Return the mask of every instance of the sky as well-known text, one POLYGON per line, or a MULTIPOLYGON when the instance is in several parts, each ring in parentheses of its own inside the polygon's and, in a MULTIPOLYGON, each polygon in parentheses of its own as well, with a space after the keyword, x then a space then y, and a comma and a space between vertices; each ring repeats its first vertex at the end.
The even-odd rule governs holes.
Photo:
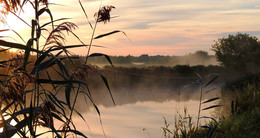
MULTIPOLYGON (((215 54, 210 48, 218 38, 226 37, 230 34, 236 34, 237 32, 246 33, 260 38, 260 0, 219 0, 215 1, 209 0, 104 0, 101 5, 112 5, 117 8, 111 11, 111 15, 117 18, 112 18, 110 22, 106 24, 102 23, 98 23, 95 36, 116 30, 120 30, 126 33, 127 37, 122 33, 114 34, 94 41, 93 44, 103 46, 104 48, 92 47, 91 52, 98 53, 102 53, 110 55, 131 55, 138 56, 142 54, 157 55, 185 55, 200 50, 207 51, 211 54, 215 54)), ((54 19, 63 18, 72 18, 68 21, 74 22, 78 27, 75 32, 85 44, 89 44, 92 33, 92 31, 80 7, 78 0, 51 0, 55 5, 48 6, 52 12, 54 19)), ((29 39, 30 31, 26 25, 14 17, 10 15, 8 19, 9 26, 0 25, 1 28, 11 28, 23 35, 25 40, 29 39)), ((84 7, 92 24, 94 24, 94 14, 99 8, 101 1, 97 0, 81 0, 84 7)), ((27 5, 24 12, 20 14, 29 24, 33 14, 29 5, 27 5)), ((79 55, 86 55, 88 48, 78 48, 71 51, 79 55)), ((72 35, 68 35, 66 44, 80 44, 72 35)), ((41 18, 41 24, 49 21, 48 14, 44 14, 41 18)), ((9 35, 15 37, 15 33, 9 32, 9 35)))

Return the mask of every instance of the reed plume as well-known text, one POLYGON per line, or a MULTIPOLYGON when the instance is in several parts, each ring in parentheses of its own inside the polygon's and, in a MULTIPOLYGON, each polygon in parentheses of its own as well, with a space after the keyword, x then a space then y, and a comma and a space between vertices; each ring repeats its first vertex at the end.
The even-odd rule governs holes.
POLYGON ((49 101, 46 101, 42 103, 39 108, 37 113, 38 113, 36 118, 37 124, 37 125, 50 128, 51 127, 54 125, 53 121, 52 112, 53 112, 57 111, 53 103, 49 101))
POLYGON ((53 30, 51 32, 48 37, 46 41, 45 46, 48 45, 54 44, 53 45, 57 44, 59 46, 64 46, 65 40, 65 34, 62 32, 64 31, 68 33, 69 35, 69 33, 73 33, 72 31, 77 28, 77 25, 73 24, 75 23, 69 22, 64 22, 59 25, 53 30))
POLYGON ((97 17, 97 22, 102 22, 103 21, 105 23, 109 22, 111 17, 110 18, 110 13, 114 7, 115 10, 115 7, 111 5, 106 5, 108 6, 103 6, 98 12, 94 14, 94 17, 97 17))
POLYGON ((24 6, 24 4, 28 2, 30 0, 0 0, 0 22, 1 22, 5 24, 6 24, 6 18, 5 20, 6 14, 7 16, 9 12, 14 12, 14 13, 16 12, 24 6))

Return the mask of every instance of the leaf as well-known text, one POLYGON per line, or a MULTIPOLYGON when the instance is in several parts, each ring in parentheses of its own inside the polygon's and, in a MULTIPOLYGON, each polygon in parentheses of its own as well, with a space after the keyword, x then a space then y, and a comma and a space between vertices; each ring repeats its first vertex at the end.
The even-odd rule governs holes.
MULTIPOLYGON (((52 49, 49 51, 53 51, 62 50, 60 49, 66 50, 72 48, 76 48, 90 46, 88 45, 71 45, 67 46, 63 46, 65 47, 60 46, 52 49)), ((98 47, 103 47, 105 46, 93 45, 91 46, 98 47)))
POLYGON ((27 70, 26 69, 26 67, 30 54, 30 48, 32 47, 34 39, 29 39, 26 45, 27 49, 25 51, 23 63, 23 69, 27 70))
MULTIPOLYGON (((25 108, 19 111, 14 113, 14 115, 18 115, 31 113, 30 112, 30 108, 25 108)), ((37 110, 37 108, 35 107, 33 108, 31 109, 33 110, 37 110)))
MULTIPOLYGON (((86 136, 82 133, 76 130, 57 130, 57 132, 70 132, 83 137, 85 138, 89 138, 86 136)), ((41 133, 35 136, 38 137, 42 135, 47 133, 51 133, 53 131, 48 131, 41 133)))
POLYGON ((198 119, 200 119, 204 118, 207 119, 211 119, 216 123, 218 122, 212 117, 203 116, 198 119))
POLYGON ((42 13, 47 12, 49 15, 51 19, 52 27, 53 28, 54 28, 53 19, 53 17, 50 10, 47 8, 45 7, 41 9, 37 12, 36 16, 38 16, 39 17, 42 13))
POLYGON ((48 68, 51 63, 55 60, 57 56, 58 56, 64 51, 61 51, 55 55, 55 57, 53 57, 46 61, 42 63, 35 67, 34 68, 31 73, 33 75, 37 73, 37 72, 41 72, 40 71, 45 69, 48 68))
POLYGON ((55 133, 58 138, 62 138, 62 136, 60 136, 60 135, 57 131, 54 126, 52 126, 50 127, 53 132, 55 133))
POLYGON ((56 102, 60 102, 59 101, 55 101, 50 95, 47 95, 52 102, 59 108, 64 112, 64 108, 62 104, 60 105, 56 102))
POLYGON ((73 83, 84 84, 85 86, 85 83, 80 81, 74 80, 63 80, 65 81, 56 80, 42 79, 38 79, 36 80, 38 83, 42 83, 55 84, 64 84, 73 83))
POLYGON ((208 137, 211 138, 216 130, 217 126, 217 123, 215 126, 208 137))
POLYGON ((69 108, 71 108, 70 100, 71 88, 74 86, 70 83, 69 83, 64 87, 66 87, 65 92, 66 101, 69 108))
POLYGON ((35 134, 35 133, 33 129, 33 120, 34 108, 32 106, 32 99, 30 103, 29 114, 29 124, 28 126, 31 136, 33 136, 34 138, 35 134))
POLYGON ((5 30, 0 30, 0 32, 8 31, 12 31, 13 32, 25 43, 26 43, 19 33, 12 29, 3 29, 5 30))
POLYGON ((19 130, 27 126, 28 124, 29 119, 28 121, 28 119, 30 118, 25 118, 19 122, 17 122, 17 124, 15 126, 16 129, 19 130))
POLYGON ((5 111, 8 110, 10 106, 11 107, 14 103, 14 100, 13 102, 9 104, 4 108, 3 108, 1 112, 3 113, 7 112, 5 111))
POLYGON ((31 27, 31 25, 24 20, 14 12, 12 11, 8 11, 11 13, 17 17, 17 18, 23 22, 28 26, 31 27))
POLYGON ((40 64, 47 56, 51 56, 53 55, 48 53, 52 52, 50 50, 55 46, 50 47, 47 51, 46 51, 40 55, 38 59, 36 61, 34 66, 36 66, 40 64))
POLYGON ((21 44, 9 42, 2 40, 0 40, 0 45, 3 46, 4 46, 12 48, 16 48, 25 50, 26 48, 26 46, 21 44))
POLYGON ((60 121, 65 123, 65 121, 58 115, 52 112, 51 115, 53 117, 57 119, 57 120, 61 120, 60 121))
POLYGON ((207 83, 204 87, 204 88, 208 86, 210 84, 215 80, 217 79, 218 75, 216 73, 216 76, 207 83))
POLYGON ((80 91, 80 93, 86 94, 90 100, 97 112, 99 116, 101 115, 99 109, 98 108, 91 97, 90 96, 89 94, 83 91, 80 91))
POLYGON ((85 118, 76 110, 74 109, 75 112, 86 122, 85 118))
POLYGON ((9 48, 7 49, 2 49, 1 47, 0 52, 4 52, 9 50, 9 48))
POLYGON ((10 29, 4 29, 0 30, 0 32, 10 31, 8 30, 10 29))
POLYGON ((208 110, 209 109, 219 107, 224 105, 214 105, 203 109, 201 110, 208 110))
POLYGON ((115 31, 114 31, 104 34, 98 36, 93 39, 97 39, 110 35, 120 32, 123 32, 118 30, 117 30, 115 31))
MULTIPOLYGON (((49 80, 52 80, 50 75, 48 71, 46 69, 46 73, 49 80)), ((56 88, 54 84, 51 84, 54 90, 56 91, 56 88)))
POLYGON ((87 20, 92 30, 93 30, 93 27, 89 20, 85 10, 80 0, 79 1, 80 5, 82 9, 87 20))
POLYGON ((53 94, 51 93, 53 92, 49 92, 50 96, 64 109, 65 109, 60 100, 58 100, 56 96, 53 94))
POLYGON ((70 56, 66 57, 62 57, 58 59, 60 60, 64 60, 69 58, 72 59, 80 59, 80 57, 78 56, 70 56))
MULTIPOLYGON (((11 48, 16 48, 20 50, 25 50, 28 48, 26 46, 22 44, 9 42, 2 40, 0 40, 0 45, 3 46, 11 48)), ((35 52, 42 53, 42 52, 32 48, 29 48, 29 50, 35 52)))
POLYGON ((66 76, 69 77, 69 74, 67 69, 62 62, 58 61, 57 64, 63 75, 62 78, 64 76, 64 72, 66 76))
POLYGON ((71 18, 59 18, 61 19, 57 19, 53 21, 49 22, 48 22, 44 24, 40 27, 41 29, 46 26, 57 21, 66 20, 71 18))
POLYGON ((101 74, 100 75, 107 88, 109 92, 114 105, 116 106, 112 93, 108 84, 108 82, 106 78, 101 74))
POLYGON ((172 133, 168 128, 162 127, 163 130, 168 132, 173 135, 173 131, 172 133))
POLYGON ((113 68, 113 64, 109 56, 105 54, 99 53, 94 53, 88 56, 90 57, 94 57, 101 56, 105 56, 105 57, 107 60, 111 65, 113 68))
POLYGON ((218 88, 213 88, 209 90, 204 93, 205 94, 206 94, 217 89, 218 88))
POLYGON ((220 99, 219 97, 214 97, 216 98, 212 98, 208 100, 203 102, 202 104, 214 101, 220 99))
POLYGON ((199 127, 206 128, 210 129, 210 127, 205 125, 203 126, 201 126, 199 127))
POLYGON ((46 8, 47 7, 45 7, 41 9, 37 12, 36 16, 38 16, 38 17, 45 12, 46 8))

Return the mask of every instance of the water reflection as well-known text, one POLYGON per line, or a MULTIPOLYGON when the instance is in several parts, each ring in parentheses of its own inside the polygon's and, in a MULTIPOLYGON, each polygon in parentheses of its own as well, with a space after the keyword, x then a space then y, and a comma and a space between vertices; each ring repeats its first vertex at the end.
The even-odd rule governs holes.
MULTIPOLYGON (((164 125, 163 116, 167 119, 170 124, 174 125, 174 119, 178 113, 183 114, 184 107, 186 107, 190 115, 194 118, 194 123, 198 112, 199 96, 200 91, 199 87, 193 86, 184 89, 178 90, 173 90, 172 88, 164 89, 152 87, 134 88, 129 89, 117 87, 111 87, 113 94, 117 106, 115 107, 113 104, 109 94, 106 89, 102 89, 92 88, 92 94, 94 101, 98 106, 100 111, 104 130, 107 137, 112 138, 126 138, 130 137, 139 138, 156 138, 164 136, 161 129, 164 125)), ((89 101, 85 104, 84 98, 81 96, 77 103, 77 109, 81 112, 83 112, 83 116, 86 118, 87 124, 78 116, 74 116, 74 123, 78 126, 79 130, 83 132, 89 136, 87 137, 99 138, 103 138, 105 137, 103 133, 99 118, 97 113, 91 105, 89 101)), ((205 95, 204 99, 212 98, 218 94, 217 90, 214 91, 205 95)), ((210 115, 211 111, 202 111, 202 115, 210 115)), ((204 90, 212 89, 212 87, 209 87, 204 90)))
MULTIPOLYGON (((200 87, 195 85, 193 85, 193 86, 180 89, 174 89, 170 88, 166 89, 152 87, 150 88, 145 87, 141 88, 121 88, 123 87, 117 88, 113 87, 111 88, 113 96, 117 106, 122 106, 130 104, 134 104, 140 102, 146 102, 161 103, 169 101, 180 102, 196 101, 199 100, 200 92, 200 87)), ((93 100, 96 105, 100 106, 109 107, 114 107, 112 100, 110 97, 108 90, 104 88, 102 89, 93 88, 91 89, 93 100)), ((87 112, 92 105, 91 105, 89 100, 86 101, 87 98, 82 95, 78 100, 76 108, 80 111, 83 112, 87 112), (81 105, 86 104, 86 107, 81 105)), ((211 98, 217 95, 219 90, 217 89, 213 91, 204 96, 205 99, 210 98, 211 98)), ((209 90, 213 88, 219 88, 216 86, 213 86, 206 88, 202 91, 206 91, 209 90)))
MULTIPOLYGON (((168 101, 159 103, 153 102, 138 102, 134 104, 129 104, 121 106, 108 108, 100 105, 100 108, 103 125, 107 137, 112 138, 128 138, 132 137, 139 138, 149 138, 150 136, 156 138, 162 137, 162 133, 161 129, 164 125, 163 117, 165 117, 171 125, 174 125, 174 118, 177 114, 177 110, 183 115, 183 106, 187 107, 188 112, 195 118, 197 113, 198 105, 198 101, 193 101, 185 102, 168 101)), ((90 137, 97 138, 104 138, 101 125, 100 124, 96 112, 92 110, 92 111, 84 114, 87 120, 87 124, 91 127, 87 130, 87 126, 79 117, 75 117, 75 123, 79 126, 78 129, 86 134, 90 137)), ((210 113, 208 112, 202 113, 207 115, 210 113)))
MULTIPOLYGON (((113 82, 110 85, 111 90, 117 106, 114 106, 108 91, 105 87, 105 85, 90 85, 91 94, 95 103, 99 108, 101 115, 102 126, 100 123, 100 118, 88 99, 82 93, 76 103, 76 108, 87 121, 83 121, 74 111, 74 123, 77 127, 77 129, 91 138, 105 138, 103 131, 105 131, 105 135, 109 138, 159 138, 164 136, 161 129, 164 125, 163 117, 165 117, 171 125, 174 125, 174 119, 179 113, 183 114, 184 107, 186 107, 194 122, 198 112, 198 110, 200 87, 196 85, 193 85, 189 87, 184 87, 187 83, 175 88, 175 85, 163 84, 164 82, 148 83, 144 85, 139 82, 131 82, 131 83, 121 86, 113 82)), ((204 95, 204 99, 215 97, 218 93, 218 89, 214 90, 216 91, 204 95)), ((206 91, 213 88, 220 88, 217 85, 203 89, 206 91)), ((202 111, 202 115, 210 115, 210 110, 206 111, 202 111)), ((61 94, 58 97, 65 102, 65 96, 61 94)), ((55 121, 55 126, 59 127, 62 125, 57 121, 55 121)), ((42 137, 51 137, 51 134, 47 134, 42 137)), ((101 81, 99 84, 103 84, 101 81)), ((72 98, 73 100, 73 93, 72 98)))

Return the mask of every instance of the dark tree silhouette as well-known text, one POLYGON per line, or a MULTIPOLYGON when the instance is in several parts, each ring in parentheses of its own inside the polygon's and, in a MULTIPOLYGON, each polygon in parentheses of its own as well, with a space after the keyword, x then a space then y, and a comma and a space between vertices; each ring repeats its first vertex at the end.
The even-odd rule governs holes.
POLYGON ((228 68, 234 69, 242 71, 252 71, 252 69, 255 69, 260 67, 260 59, 259 61, 260 55, 260 44, 257 37, 251 36, 247 34, 238 33, 235 35, 230 35, 226 38, 224 37, 217 40, 213 46, 212 44, 212 50, 215 51, 216 57, 219 62, 223 65, 228 68))

